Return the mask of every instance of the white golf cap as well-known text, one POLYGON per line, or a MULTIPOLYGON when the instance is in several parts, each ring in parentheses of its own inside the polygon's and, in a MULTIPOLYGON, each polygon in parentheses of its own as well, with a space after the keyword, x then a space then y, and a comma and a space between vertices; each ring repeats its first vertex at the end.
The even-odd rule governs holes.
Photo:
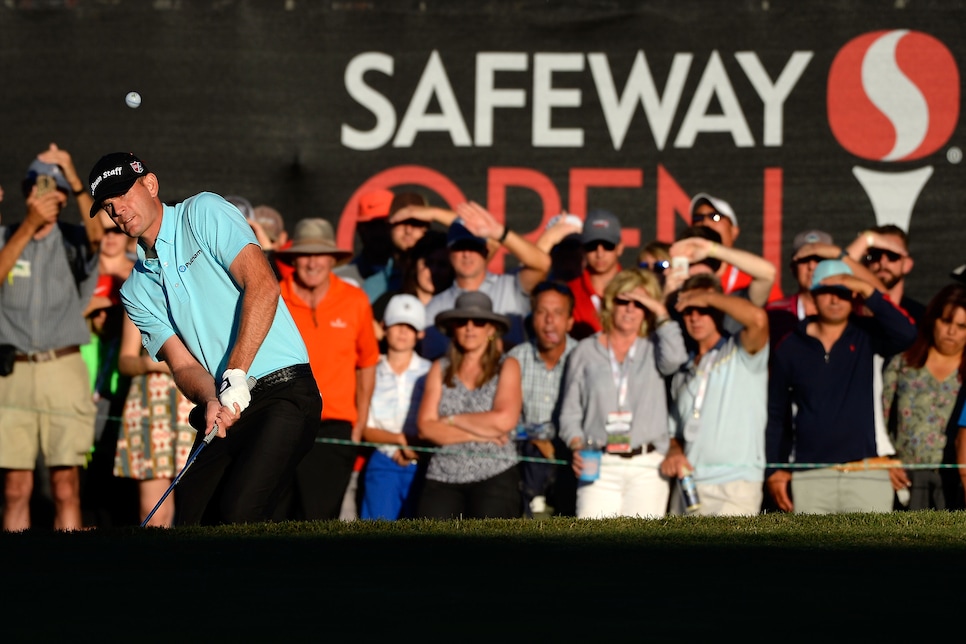
POLYGON ((386 307, 383 318, 384 324, 388 327, 399 324, 406 324, 414 328, 418 331, 424 331, 426 324, 426 314, 424 305, 418 298, 410 294, 397 294, 390 299, 386 307))
POLYGON ((702 192, 695 195, 692 200, 690 206, 690 213, 692 218, 697 207, 702 203, 707 203, 718 213, 727 217, 734 226, 738 226, 737 218, 734 211, 729 203, 721 199, 702 192))

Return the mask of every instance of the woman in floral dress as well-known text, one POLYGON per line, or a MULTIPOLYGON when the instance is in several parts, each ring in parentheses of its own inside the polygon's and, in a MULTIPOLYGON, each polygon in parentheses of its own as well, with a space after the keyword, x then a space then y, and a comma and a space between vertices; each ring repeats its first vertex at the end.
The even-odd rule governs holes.
POLYGON ((955 442, 959 413, 955 407, 966 369, 963 353, 966 348, 966 285, 950 284, 939 291, 929 303, 920 326, 917 340, 908 350, 893 357, 886 366, 883 376, 883 406, 885 418, 893 418, 895 455, 906 467, 889 470, 900 502, 908 498, 907 510, 936 509, 953 509, 962 506, 964 498, 959 487, 960 477, 955 468, 932 468, 928 466, 955 462, 955 442))
MULTIPOLYGON (((132 378, 125 404, 116 449, 114 471, 116 477, 135 479, 139 481, 139 512, 141 522, 149 514, 187 460, 197 431, 189 425, 188 416, 195 405, 177 389, 166 363, 154 361, 142 348, 140 331, 125 314, 118 364, 121 373, 132 378)), ((169 495, 147 525, 159 527, 169 527, 173 524, 174 510, 174 495, 169 495)))

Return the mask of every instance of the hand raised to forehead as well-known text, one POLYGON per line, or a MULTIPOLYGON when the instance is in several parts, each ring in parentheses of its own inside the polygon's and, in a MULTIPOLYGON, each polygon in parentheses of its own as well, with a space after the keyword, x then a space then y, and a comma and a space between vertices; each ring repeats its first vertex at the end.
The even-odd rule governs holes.
POLYGON ((466 229, 476 236, 488 239, 493 238, 499 238, 502 234, 504 226, 496 220, 493 215, 479 204, 473 201, 470 201, 465 203, 457 205, 455 209, 456 214, 462 219, 462 222, 466 229))
POLYGON ((428 223, 432 223, 434 220, 432 207, 413 204, 402 207, 389 217, 388 223, 393 224, 412 219, 428 223))
POLYGON ((793 262, 804 257, 817 256, 826 259, 837 259, 841 253, 841 248, 833 244, 829 244, 818 242, 804 244, 792 257, 793 262))
POLYGON ((679 293, 675 305, 675 309, 680 312, 689 307, 704 308, 711 306, 710 301, 713 297, 714 291, 710 289, 693 289, 679 293))
POLYGON ((846 274, 831 275, 823 279, 820 284, 824 287, 842 286, 848 289, 853 293, 862 295, 867 297, 873 293, 875 289, 872 285, 854 275, 846 274))
POLYGON ((643 287, 639 286, 631 291, 619 294, 619 296, 639 302, 653 312, 654 312, 662 307, 661 303, 650 295, 643 287))

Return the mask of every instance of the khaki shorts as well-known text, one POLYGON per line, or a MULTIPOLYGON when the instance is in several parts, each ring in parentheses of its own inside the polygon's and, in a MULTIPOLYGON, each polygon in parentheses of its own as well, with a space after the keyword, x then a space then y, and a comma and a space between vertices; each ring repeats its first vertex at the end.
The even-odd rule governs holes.
POLYGON ((47 467, 84 465, 94 440, 96 409, 92 399, 90 379, 87 366, 78 352, 46 363, 16 362, 13 373, 6 377, 0 377, 0 468, 19 470, 33 470, 41 450, 47 467))

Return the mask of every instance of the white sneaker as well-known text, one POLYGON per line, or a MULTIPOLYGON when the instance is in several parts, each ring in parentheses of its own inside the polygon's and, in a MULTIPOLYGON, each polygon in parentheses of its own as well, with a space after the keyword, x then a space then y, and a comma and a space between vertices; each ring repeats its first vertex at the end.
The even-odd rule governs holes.
POLYGON ((537 514, 545 512, 547 507, 546 504, 546 500, 544 496, 536 496, 531 500, 529 505, 530 509, 533 514, 537 514))

